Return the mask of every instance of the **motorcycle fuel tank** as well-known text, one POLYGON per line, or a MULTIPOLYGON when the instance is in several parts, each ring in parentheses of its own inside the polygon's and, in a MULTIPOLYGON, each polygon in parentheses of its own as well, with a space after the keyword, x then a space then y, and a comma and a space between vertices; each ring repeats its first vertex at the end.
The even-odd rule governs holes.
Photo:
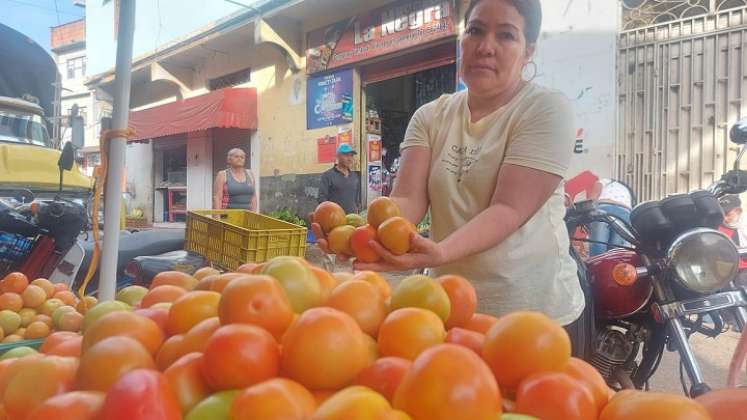
POLYGON ((613 270, 620 264, 629 264, 635 267, 643 266, 641 259, 634 251, 619 249, 614 249, 591 258, 587 262, 587 267, 591 280, 594 302, 597 314, 602 319, 619 319, 633 314, 644 308, 653 291, 653 287, 647 278, 638 278, 633 284, 625 286, 618 284, 613 277, 613 270))

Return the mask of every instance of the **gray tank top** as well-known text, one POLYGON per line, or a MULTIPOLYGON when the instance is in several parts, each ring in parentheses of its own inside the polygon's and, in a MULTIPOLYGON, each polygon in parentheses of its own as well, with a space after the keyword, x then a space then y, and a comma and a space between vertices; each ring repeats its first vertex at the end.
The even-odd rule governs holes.
POLYGON ((255 188, 250 182, 250 176, 247 170, 245 173, 246 179, 244 182, 238 182, 233 176, 231 170, 225 170, 226 178, 226 184, 229 200, 226 208, 231 209, 249 209, 252 198, 255 192, 255 188))

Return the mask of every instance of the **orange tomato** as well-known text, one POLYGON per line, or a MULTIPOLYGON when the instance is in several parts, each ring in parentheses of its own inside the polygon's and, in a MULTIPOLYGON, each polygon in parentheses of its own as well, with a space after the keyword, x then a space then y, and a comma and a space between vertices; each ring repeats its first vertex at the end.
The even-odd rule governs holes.
POLYGON ((214 274, 216 275, 209 275, 199 280, 197 284, 193 290, 204 290, 208 291, 212 289, 211 288, 216 279, 221 275, 218 274, 214 274))
POLYGON ((542 372, 527 377, 519 384, 516 395, 516 412, 547 420, 597 420, 598 412, 592 393, 586 387, 566 373, 558 372, 542 372))
POLYGON ((177 286, 189 291, 194 289, 198 282, 193 276, 179 271, 165 271, 157 274, 153 279, 150 286, 150 290, 159 286, 166 285, 170 285, 177 286))
POLYGON ((294 314, 290 303, 280 284, 275 278, 264 275, 246 275, 239 279, 235 279, 224 291, 219 305, 218 312, 221 323, 225 325, 234 323, 253 324, 262 327, 272 334, 276 339, 280 339, 292 321, 294 314))
POLYGON ((50 331, 50 327, 46 324, 40 321, 36 321, 29 324, 25 331, 23 335, 24 339, 28 340, 33 339, 43 338, 49 335, 50 331))
POLYGON ((54 283, 54 294, 61 291, 65 291, 69 290, 69 287, 64 283, 54 283))
POLYGON ((82 353, 82 344, 83 336, 77 336, 64 341, 51 348, 46 354, 60 356, 75 357, 79 358, 82 353))
POLYGON ((155 362, 158 369, 162 371, 166 369, 183 355, 186 354, 183 350, 184 340, 184 335, 174 335, 166 340, 161 347, 155 359, 155 362))
POLYGON ((148 318, 128 311, 115 311, 107 314, 97 320, 88 327, 83 337, 82 348, 84 354, 95 344, 107 338, 115 336, 122 336, 131 338, 137 341, 153 356, 157 354, 164 340, 162 331, 155 322, 148 318))
MULTIPOLYGON (((632 391, 628 390, 619 392, 610 401, 599 416, 599 420, 655 419, 660 420, 711 420, 712 418, 704 406, 696 401, 683 396, 652 392, 632 391)), ((744 407, 739 413, 744 414, 744 407)), ((719 417, 712 420, 721 420, 719 417)))
POLYGON ((350 246, 356 259, 362 262, 369 263, 373 263, 380 260, 379 254, 370 246, 369 242, 376 240, 376 229, 370 225, 367 225, 356 228, 351 237, 350 246))
POLYGON ((193 352, 204 352, 208 340, 217 329, 221 326, 220 321, 216 316, 202 321, 190 329, 187 333, 183 335, 184 338, 181 345, 182 354, 185 354, 193 352))
MULTIPOLYGON (((383 299, 385 300, 391 297, 391 287, 385 278, 379 274, 375 272, 371 271, 361 271, 354 274, 351 279, 362 280, 368 282, 377 287, 378 291, 380 292, 383 299)), ((338 274, 346 274, 344 273, 335 273, 338 274)))
POLYGON ((35 363, 39 360, 45 357, 45 355, 39 354, 18 358, 12 358, 4 360, 0 362, 0 401, 5 394, 8 385, 17 374, 35 363))
POLYGON ((86 350, 81 357, 77 377, 78 389, 83 390, 106 391, 123 375, 135 369, 154 369, 155 365, 152 356, 144 346, 138 341, 129 337, 119 336, 112 336, 99 341, 86 350))
POLYGON ((313 420, 348 420, 352 418, 367 419, 386 419, 390 414, 392 410, 388 401, 381 395, 365 387, 359 386, 350 386, 334 394, 319 406, 317 410, 311 418, 313 420), (350 415, 355 412, 355 417, 350 415))
POLYGON ((723 389, 713 390, 696 398, 696 401, 702 405, 709 413, 714 420, 723 419, 736 419, 745 415, 745 409, 747 409, 747 389, 738 388, 732 389, 723 389))
POLYGON ((394 255, 404 255, 410 250, 411 244, 411 235, 417 232, 409 221, 402 217, 397 216, 388 219, 379 225, 377 232, 377 236, 382 245, 394 255))
POLYGON ((463 277, 455 275, 446 275, 435 279, 443 287, 449 298, 451 306, 450 314, 445 323, 446 328, 462 327, 468 323, 474 316, 477 305, 477 296, 474 288, 470 282, 463 277))
POLYGON ((30 413, 26 420, 98 420, 105 397, 105 393, 90 391, 74 391, 54 396, 45 401, 30 413))
POLYGON ((339 281, 331 274, 325 270, 319 267, 311 266, 312 271, 316 277, 319 283, 322 295, 323 302, 326 302, 333 290, 339 285, 339 281))
POLYGON ((133 312, 138 315, 148 318, 157 324, 161 330, 164 335, 167 333, 166 329, 166 325, 168 318, 168 309, 162 308, 157 308, 152 307, 148 308, 143 308, 137 309, 133 312))
POLYGON ((381 356, 393 356, 400 357, 410 360, 414 360, 421 353, 428 348, 443 343, 446 333, 441 319, 433 312, 420 308, 403 308, 394 311, 388 315, 380 327, 378 337, 379 351, 381 356))
POLYGON ((502 317, 498 321, 487 333, 482 353, 483 358, 492 369, 499 385, 505 391, 514 391, 522 380, 532 374, 551 371, 562 371, 567 363, 571 356, 570 340, 565 330, 545 315, 537 312, 515 312, 502 317))
POLYGON ((442 344, 426 350, 417 358, 405 375, 395 394, 393 407, 407 413, 415 419, 444 420, 495 420, 501 412, 501 393, 489 368, 474 352, 460 346, 449 344, 442 344))
POLYGON ((245 277, 247 275, 243 273, 226 273, 220 275, 212 281, 211 285, 209 290, 220 293, 222 293, 226 287, 236 279, 245 277))
POLYGON ((375 362, 379 357, 378 348, 378 344, 375 339, 371 335, 363 334, 364 341, 368 350, 369 358, 369 363, 375 362))
POLYGON ((369 362, 369 356, 363 333, 355 320, 348 315, 335 309, 322 307, 307 310, 290 326, 282 340, 282 370, 288 377, 297 381, 310 390, 329 390, 338 389, 350 383, 369 362))
POLYGON ((327 306, 331 307, 346 313, 352 317, 358 324, 363 332, 371 336, 376 336, 380 326, 387 314, 387 308, 383 299, 375 286, 367 282, 360 280, 351 280, 341 284, 335 288, 327 301, 327 306))
POLYGON ((11 292, 7 292, 0 295, 0 310, 10 310, 15 312, 19 312, 23 307, 23 300, 20 294, 11 292))
POLYGON ((220 271, 212 267, 203 267, 199 269, 192 275, 198 282, 200 281, 204 278, 213 275, 219 275, 220 271))
POLYGON ((46 400, 56 395, 72 390, 74 383, 76 370, 78 366, 78 360, 70 357, 47 356, 32 360, 15 374, 9 381, 3 395, 3 404, 9 419, 25 419, 29 414, 46 400))
POLYGON ((164 374, 169 383, 180 405, 182 412, 186 414, 196 405, 212 393, 202 374, 204 359, 202 353, 188 353, 180 358, 165 370, 164 374))
POLYGON ((411 366, 412 362, 403 358, 395 357, 385 357, 377 360, 372 364, 361 371, 352 384, 367 387, 377 392, 383 396, 389 401, 392 402, 396 391, 405 375, 411 366))
POLYGON ((481 356, 485 339, 484 335, 476 332, 460 328, 452 328, 446 333, 445 342, 463 346, 475 352, 479 356, 481 356))
POLYGON ((204 353, 203 374, 207 382, 213 390, 224 390, 244 388, 274 377, 278 375, 280 363, 280 352, 277 342, 266 330, 252 325, 238 324, 231 324, 219 328, 208 341, 204 353))
POLYGON ((584 385, 593 396, 598 412, 600 412, 609 401, 609 388, 601 375, 592 365, 578 358, 572 357, 565 366, 564 372, 584 385))
POLYGON ((180 287, 172 285, 164 285, 162 286, 152 287, 148 293, 142 298, 140 305, 141 308, 148 308, 158 303, 164 303, 162 302, 170 303, 175 301, 179 298, 186 294, 186 290, 180 287))
POLYGON ((473 331, 483 334, 487 334, 490 329, 498 320, 498 318, 487 314, 475 313, 466 324, 463 325, 462 328, 473 331))
POLYGON ((47 298, 52 298, 55 292, 54 284, 47 279, 39 278, 31 281, 30 285, 34 285, 42 288, 45 292, 47 298))
POLYGON ((70 291, 60 291, 53 294, 53 298, 61 300, 64 304, 75 307, 77 304, 77 300, 74 294, 70 291))
POLYGON ((40 353, 47 353, 51 349, 61 343, 65 341, 76 337, 80 337, 80 334, 73 332, 62 331, 60 332, 55 332, 46 337, 39 349, 40 353))
POLYGON ((353 252, 350 246, 350 240, 355 230, 355 226, 345 225, 338 226, 331 230, 327 236, 328 246, 330 251, 336 254, 352 256, 353 252))
POLYGON ((175 301, 170 308, 167 323, 167 329, 170 334, 182 334, 186 332, 201 321, 218 315, 218 307, 221 297, 220 293, 211 291, 193 291, 186 294, 175 301))
POLYGON ((258 264, 254 263, 246 263, 236 268, 236 272, 240 273, 249 274, 254 274, 254 270, 257 268, 258 264))
POLYGON ((240 393, 234 400, 231 407, 230 416, 231 420, 272 420, 277 419, 300 420, 307 419, 314 413, 316 406, 315 398, 306 388, 294 381, 282 378, 274 378, 247 388, 240 393))
POLYGON ((13 272, 6 275, 0 283, 0 292, 6 293, 9 292, 20 294, 25 290, 29 283, 29 281, 25 274, 18 272, 13 272))
POLYGON ((316 208, 313 215, 313 221, 319 224, 324 233, 329 233, 336 227, 346 224, 346 217, 344 209, 336 203, 328 201, 319 204, 316 208))
POLYGON ((387 220, 391 218, 400 216, 400 209, 394 201, 388 197, 380 197, 375 199, 368 205, 367 216, 367 221, 373 228, 378 229, 379 226, 387 220))

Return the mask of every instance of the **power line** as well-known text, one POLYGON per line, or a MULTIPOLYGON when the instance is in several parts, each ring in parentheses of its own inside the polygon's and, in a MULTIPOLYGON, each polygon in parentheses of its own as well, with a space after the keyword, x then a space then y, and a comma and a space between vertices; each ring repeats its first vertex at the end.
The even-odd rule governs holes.
POLYGON ((57 11, 37 4, 29 3, 23 1, 17 0, 2 0, 8 2, 24 6, 31 7, 47 11, 53 13, 55 13, 77 17, 79 18, 85 15, 81 15, 63 11, 57 11))
POLYGON ((58 4, 57 0, 54 0, 55 10, 57 18, 57 22, 59 26, 61 23, 60 15, 59 11, 58 4))

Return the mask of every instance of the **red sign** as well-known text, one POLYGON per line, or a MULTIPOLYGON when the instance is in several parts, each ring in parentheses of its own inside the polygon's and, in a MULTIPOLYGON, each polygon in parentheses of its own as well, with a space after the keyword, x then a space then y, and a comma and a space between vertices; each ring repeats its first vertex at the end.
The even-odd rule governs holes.
POLYGON ((398 2, 312 32, 308 34, 307 73, 315 73, 357 62, 450 36, 455 34, 455 14, 454 0, 416 0, 405 3, 398 2))
POLYGON ((330 136, 326 136, 317 139, 317 143, 318 163, 334 163, 336 159, 337 138, 330 136))

